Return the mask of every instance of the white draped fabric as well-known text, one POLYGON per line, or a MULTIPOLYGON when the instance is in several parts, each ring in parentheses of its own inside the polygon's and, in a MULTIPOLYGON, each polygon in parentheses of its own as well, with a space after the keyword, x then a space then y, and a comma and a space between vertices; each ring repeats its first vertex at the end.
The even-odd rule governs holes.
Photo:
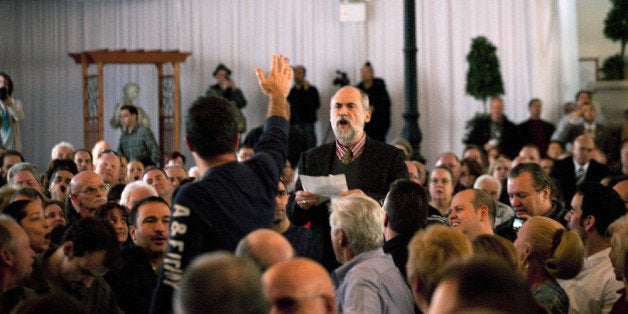
MULTIPOLYGON (((25 157, 44 169, 52 146, 63 139, 83 147, 81 69, 67 53, 98 49, 152 49, 189 51, 193 54, 182 66, 182 98, 183 110, 214 81, 210 74, 220 61, 233 70, 232 77, 244 92, 249 104, 244 111, 251 128, 262 122, 265 112, 265 99, 259 89, 254 73, 255 66, 268 69, 271 53, 283 52, 295 64, 305 64, 309 81, 318 87, 323 103, 319 112, 319 141, 328 130, 329 100, 336 88, 332 83, 337 69, 347 72, 353 85, 359 81, 359 68, 368 59, 373 64, 376 75, 385 79, 393 102, 393 123, 387 138, 392 139, 400 135, 404 108, 403 73, 403 0, 372 0, 367 3, 367 22, 340 23, 338 0, 146 0, 72 1, 68 0, 30 1, 0 1, 0 42, 0 70, 11 74, 15 83, 15 96, 23 101, 27 118, 22 125, 25 157)), ((465 94, 466 57, 473 37, 484 35, 497 46, 505 88, 506 114, 517 123, 527 118, 527 101, 532 97, 540 97, 545 103, 545 119, 557 120, 559 103, 572 98, 577 88, 577 52, 575 16, 575 4, 568 0, 417 0, 417 28, 420 126, 423 133, 422 152, 431 166, 439 153, 445 151, 461 152, 465 121, 482 109, 482 104, 465 94)), ((155 67, 150 65, 107 65, 105 69, 105 139, 116 148, 120 132, 107 126, 125 83, 136 82, 142 87, 137 103, 148 110, 155 131, 157 118, 157 77, 155 67)))

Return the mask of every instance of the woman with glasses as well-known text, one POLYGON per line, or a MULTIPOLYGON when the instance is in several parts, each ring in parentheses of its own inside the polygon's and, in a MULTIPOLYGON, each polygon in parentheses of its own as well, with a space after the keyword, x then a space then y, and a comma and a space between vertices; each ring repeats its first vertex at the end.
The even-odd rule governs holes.
POLYGON ((444 166, 436 166, 430 174, 429 183, 429 193, 430 199, 429 203, 430 207, 428 215, 431 216, 435 215, 443 217, 446 217, 452 200, 454 191, 453 180, 453 174, 450 169, 444 166))

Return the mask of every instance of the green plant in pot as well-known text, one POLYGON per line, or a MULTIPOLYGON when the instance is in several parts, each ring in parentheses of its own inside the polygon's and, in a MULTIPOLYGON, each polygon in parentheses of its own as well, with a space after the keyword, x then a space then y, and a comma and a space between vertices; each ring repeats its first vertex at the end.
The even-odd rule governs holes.
POLYGON ((604 62, 600 70, 604 75, 604 80, 622 80, 626 77, 624 72, 625 64, 625 51, 628 40, 628 0, 611 0, 612 4, 613 4, 604 21, 604 35, 614 42, 620 41, 620 53, 607 58, 604 62))

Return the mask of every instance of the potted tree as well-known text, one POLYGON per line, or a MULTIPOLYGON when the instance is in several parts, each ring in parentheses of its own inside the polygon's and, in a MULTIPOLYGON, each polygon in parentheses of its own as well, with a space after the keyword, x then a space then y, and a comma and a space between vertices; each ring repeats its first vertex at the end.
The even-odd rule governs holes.
POLYGON ((487 101, 490 97, 495 97, 504 94, 504 88, 500 70, 499 61, 496 54, 496 48, 485 36, 480 36, 472 39, 471 49, 466 58, 469 63, 469 68, 467 72, 466 87, 466 93, 472 96, 476 99, 482 101, 484 111, 476 113, 471 119, 467 121, 465 126, 466 132, 465 139, 462 141, 466 144, 467 139, 471 130, 473 129, 477 122, 487 118, 488 114, 486 109, 487 101))
POLYGON ((619 41, 620 43, 620 53, 609 57, 604 61, 601 69, 600 70, 603 74, 605 80, 623 80, 625 77, 625 51, 628 40, 628 1, 624 0, 611 0, 612 4, 613 4, 604 21, 604 35, 614 42, 619 41))

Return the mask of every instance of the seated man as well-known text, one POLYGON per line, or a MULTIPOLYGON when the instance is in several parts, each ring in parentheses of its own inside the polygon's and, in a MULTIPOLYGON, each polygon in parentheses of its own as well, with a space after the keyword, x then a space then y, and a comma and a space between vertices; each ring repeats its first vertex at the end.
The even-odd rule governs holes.
POLYGON ((5 313, 12 313, 12 310, 25 300, 36 295, 32 290, 24 288, 24 283, 33 270, 32 265, 35 253, 31 248, 29 242, 29 237, 20 225, 11 217, 1 214, 0 217, 0 312, 5 313))
POLYGON ((315 253, 320 251, 317 246, 319 245, 311 230, 302 226, 297 226, 291 223, 286 214, 286 204, 287 206, 289 196, 284 182, 280 180, 278 184, 278 191, 275 200, 275 217, 273 223, 273 229, 285 237, 292 246, 298 256, 308 257, 316 260, 320 257, 315 253))
POLYGON ((140 200, 150 196, 158 196, 157 190, 148 184, 141 181, 137 181, 128 184, 125 186, 121 194, 120 201, 120 205, 124 205, 129 209, 133 208, 136 203, 140 200))
POLYGON ((262 284, 266 298, 271 304, 271 313, 322 313, 333 314, 337 313, 337 307, 334 295, 334 289, 332 281, 326 269, 316 262, 306 258, 298 258, 286 261, 274 265, 265 272, 262 277, 262 284))
POLYGON ((100 175, 103 179, 106 184, 112 185, 120 181, 121 172, 120 171, 121 167, 121 163, 119 155, 115 151, 111 150, 104 150, 100 155, 96 161, 94 171, 100 175))
POLYGON ((34 189, 41 193, 43 192, 41 184, 39 180, 39 174, 36 166, 30 163, 26 162, 20 162, 11 167, 8 172, 7 179, 7 183, 23 187, 29 187, 34 189))
POLYGON ((64 293, 74 298, 88 313, 123 313, 117 305, 116 300, 109 286, 102 277, 119 262, 120 249, 115 231, 109 222, 89 217, 78 220, 66 231, 61 241, 62 245, 55 249, 51 249, 43 253, 42 258, 36 260, 33 273, 27 285, 40 295, 59 292, 64 293))
POLYGON ((122 248, 123 265, 121 269, 110 272, 105 277, 115 295, 120 308, 127 313, 148 313, 153 291, 157 283, 157 271, 162 267, 169 234, 170 211, 166 202, 158 197, 152 196, 143 199, 133 206, 130 212, 130 222, 129 231, 133 242, 122 248))
POLYGON ((526 284, 520 276, 513 275, 511 269, 502 261, 494 257, 481 257, 474 257, 468 260, 450 263, 440 272, 443 276, 435 291, 431 302, 430 313, 455 313, 459 312, 472 313, 495 313, 540 314, 546 311, 536 304, 526 284))
POLYGON ((145 170, 142 180, 146 183, 154 187, 160 197, 164 199, 168 203, 169 207, 172 202, 172 196, 174 188, 172 182, 168 178, 166 172, 161 168, 154 166, 148 166, 145 170))
POLYGON ((414 313, 414 306, 412 300, 412 295, 401 274, 395 265, 392 257, 383 252, 384 212, 376 201, 363 194, 351 194, 332 199, 330 207, 331 240, 335 255, 341 266, 331 273, 335 288, 335 293, 339 311, 349 313, 357 312, 362 313, 414 313))
POLYGON ((102 177, 95 172, 86 170, 79 173, 71 179, 71 184, 70 201, 66 213, 66 221, 71 224, 80 218, 93 216, 96 209, 107 202, 107 192, 109 188, 103 181, 102 177))
POLYGON ((166 173, 168 178, 172 184, 174 188, 178 187, 181 183, 183 181, 189 178, 188 174, 184 167, 179 165, 169 165, 171 166, 166 166, 164 169, 166 173))
POLYGON ((175 313, 198 314, 211 312, 218 313, 268 313, 268 307, 263 295, 260 279, 260 271, 248 260, 236 257, 230 253, 222 251, 197 256, 184 272, 179 284, 180 288, 176 290, 172 302, 175 313))
POLYGON ((496 205, 496 210, 494 226, 496 227, 514 217, 514 210, 510 206, 499 201, 499 199, 503 187, 498 179, 490 175, 482 175, 476 179, 473 188, 482 190, 488 193, 494 201, 496 205))
POLYGON ((57 143, 52 149, 51 152, 51 160, 60 159, 71 159, 73 154, 74 148, 72 144, 68 142, 64 141, 57 143))
POLYGON ((460 232, 467 237, 468 241, 472 241, 478 236, 484 234, 493 234, 493 230, 496 210, 495 203, 488 193, 482 190, 476 189, 467 189, 457 193, 452 200, 450 213, 448 217, 449 223, 452 229, 460 232))
POLYGON ((261 271, 264 271, 276 263, 288 260, 294 257, 295 253, 294 250, 288 241, 276 231, 267 229, 258 229, 250 233, 239 242, 235 252, 236 257, 247 258, 251 260, 259 267, 261 271))

